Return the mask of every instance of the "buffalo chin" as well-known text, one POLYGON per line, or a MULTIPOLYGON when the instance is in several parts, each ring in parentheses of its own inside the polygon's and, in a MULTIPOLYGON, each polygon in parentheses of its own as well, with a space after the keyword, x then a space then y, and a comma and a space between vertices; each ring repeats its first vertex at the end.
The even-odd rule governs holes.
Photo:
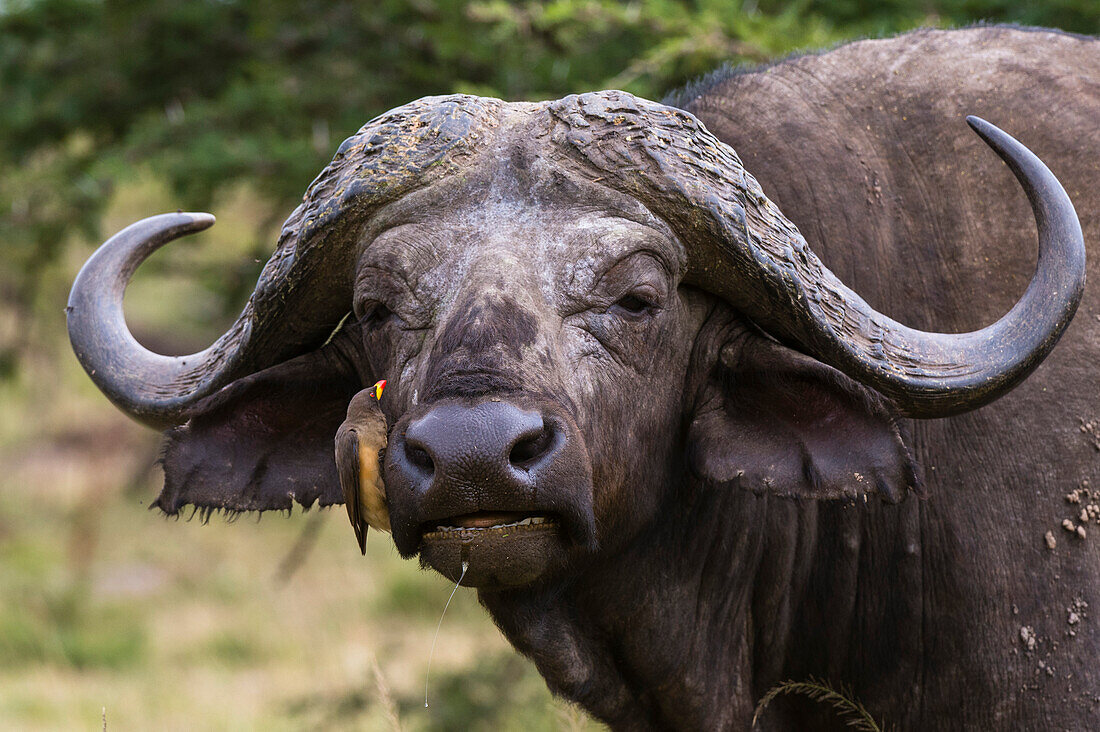
POLYGON ((458 582, 461 576, 463 586, 485 589, 500 589, 527 585, 545 577, 563 565, 566 557, 566 544, 558 524, 549 522, 541 525, 504 527, 472 530, 461 529, 429 532, 424 535, 420 549, 420 561, 423 566, 433 568, 452 581, 458 582), (462 577, 464 561, 468 565, 462 577))

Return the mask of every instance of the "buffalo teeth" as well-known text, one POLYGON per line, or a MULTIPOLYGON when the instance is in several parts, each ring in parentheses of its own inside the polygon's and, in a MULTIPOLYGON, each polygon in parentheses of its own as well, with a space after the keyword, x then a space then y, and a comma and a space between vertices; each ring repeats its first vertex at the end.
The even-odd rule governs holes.
POLYGON ((488 527, 464 527, 437 525, 437 531, 478 531, 490 529, 494 529, 511 528, 520 526, 537 525, 546 523, 550 520, 546 517, 540 516, 528 517, 516 522, 495 525, 488 527))

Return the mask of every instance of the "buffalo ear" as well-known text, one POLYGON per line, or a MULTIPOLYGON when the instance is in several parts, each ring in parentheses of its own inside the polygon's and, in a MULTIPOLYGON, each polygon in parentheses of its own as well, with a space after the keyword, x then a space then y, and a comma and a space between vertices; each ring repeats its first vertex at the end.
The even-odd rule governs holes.
POLYGON ((715 373, 703 384, 688 434, 689 465, 699 479, 710 485, 743 487, 757 492, 812 499, 854 498, 875 493, 894 503, 919 488, 918 469, 887 400, 825 364, 761 336, 751 335, 723 349, 715 373))
POLYGON ((187 422, 166 432, 163 461, 166 482, 154 505, 172 516, 183 507, 190 504, 204 514, 215 511, 235 512, 291 509, 294 501, 309 509, 315 502, 322 506, 344 503, 334 458, 334 439, 352 397, 363 387, 349 356, 356 340, 343 332, 321 349, 238 380, 193 406, 187 422))

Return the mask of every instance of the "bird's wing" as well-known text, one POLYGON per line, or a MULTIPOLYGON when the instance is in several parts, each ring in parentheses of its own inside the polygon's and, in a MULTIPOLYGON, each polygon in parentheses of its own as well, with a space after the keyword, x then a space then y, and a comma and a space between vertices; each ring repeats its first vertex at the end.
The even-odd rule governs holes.
POLYGON ((341 486, 344 496, 346 509, 361 551, 365 556, 365 545, 367 526, 362 520, 359 498, 359 438, 355 428, 345 423, 338 430, 335 441, 335 456, 341 486))

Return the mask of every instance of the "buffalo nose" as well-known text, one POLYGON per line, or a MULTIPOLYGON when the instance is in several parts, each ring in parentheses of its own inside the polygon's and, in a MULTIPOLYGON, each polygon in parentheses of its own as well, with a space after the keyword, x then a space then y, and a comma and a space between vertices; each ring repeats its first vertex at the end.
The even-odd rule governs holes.
POLYGON ((560 440, 560 432, 537 411, 526 411, 505 401, 486 401, 475 405, 445 404, 437 406, 408 425, 403 440, 404 460, 397 456, 400 467, 411 473, 412 483, 423 489, 435 487, 513 490, 531 485, 539 468, 549 457, 560 440))

